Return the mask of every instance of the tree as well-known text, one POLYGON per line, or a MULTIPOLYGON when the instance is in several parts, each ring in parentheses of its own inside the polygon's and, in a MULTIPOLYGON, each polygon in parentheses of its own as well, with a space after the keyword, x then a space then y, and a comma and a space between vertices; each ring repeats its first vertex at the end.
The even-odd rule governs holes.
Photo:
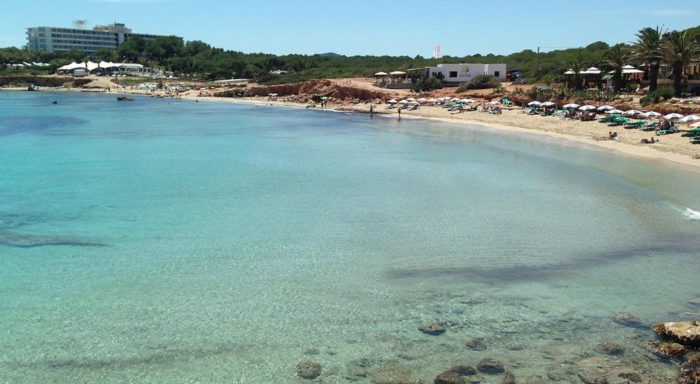
POLYGON ((607 68, 613 71, 613 89, 616 93, 622 88, 623 84, 622 74, 623 68, 628 57, 628 52, 619 44, 608 49, 604 55, 603 62, 607 68))
POLYGON ((145 41, 139 37, 135 37, 127 40, 117 49, 117 55, 120 59, 131 62, 137 62, 139 58, 142 54, 145 48, 145 41))
POLYGON ((100 48, 95 54, 94 56, 95 60, 100 61, 105 61, 110 62, 115 61, 117 60, 116 53, 114 50, 106 48, 100 48))
POLYGON ((575 90, 579 90, 583 89, 580 72, 584 70, 585 66, 583 62, 579 59, 572 61, 568 64, 568 70, 574 71, 574 74, 568 76, 572 76, 572 85, 575 90))
POLYGON ((633 48, 633 54, 634 58, 646 64, 649 69, 649 92, 654 92, 658 87, 658 82, 659 68, 661 63, 664 58, 663 45, 662 39, 664 32, 658 26, 655 28, 648 27, 642 29, 636 34, 637 40, 633 48))
POLYGON ((681 97, 683 92, 683 78, 684 70, 694 56, 700 53, 700 47, 694 37, 687 33, 687 31, 682 32, 674 31, 665 34, 663 40, 664 56, 667 62, 672 67, 673 85, 676 97, 681 97))

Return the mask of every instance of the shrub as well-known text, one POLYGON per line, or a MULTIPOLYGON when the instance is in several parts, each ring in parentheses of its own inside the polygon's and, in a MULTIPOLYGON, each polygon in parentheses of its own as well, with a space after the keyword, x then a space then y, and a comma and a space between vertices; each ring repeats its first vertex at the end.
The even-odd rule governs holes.
POLYGON ((668 100, 672 98, 674 96, 675 92, 673 88, 668 86, 662 86, 655 91, 655 93, 659 98, 663 98, 664 100, 668 100))
POLYGON ((412 88, 413 90, 418 91, 427 91, 435 89, 442 89, 442 81, 438 77, 432 76, 430 77, 422 77, 412 88))
POLYGON ((498 88, 501 84, 498 80, 493 77, 489 75, 480 75, 475 77, 468 83, 460 86, 457 90, 457 92, 463 92, 470 89, 477 89, 498 88))
POLYGON ((651 103, 657 103, 661 101, 661 99, 667 100, 673 97, 675 92, 673 88, 668 86, 662 86, 655 91, 649 93, 645 96, 640 99, 640 105, 644 106, 651 103))

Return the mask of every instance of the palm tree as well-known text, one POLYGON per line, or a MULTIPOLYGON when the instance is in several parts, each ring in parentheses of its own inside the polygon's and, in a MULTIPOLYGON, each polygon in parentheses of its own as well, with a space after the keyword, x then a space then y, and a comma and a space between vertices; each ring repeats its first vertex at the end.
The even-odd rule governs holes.
POLYGON ((580 59, 579 59, 569 62, 568 66, 568 70, 574 71, 573 78, 573 88, 576 90, 582 90, 582 84, 580 72, 585 69, 584 65, 580 59))
POLYGON ((642 29, 636 34, 637 40, 633 48, 633 54, 636 59, 645 63, 649 68, 649 92, 655 91, 658 87, 658 77, 660 64, 664 58, 663 45, 662 38, 665 32, 657 26, 656 28, 647 27, 642 29))
POLYGON ((629 56, 628 52, 621 46, 617 45, 612 47, 608 49, 603 58, 603 63, 610 69, 614 71, 613 76, 613 88, 616 93, 621 89, 623 80, 622 77, 622 73, 625 63, 629 56))
POLYGON ((664 35, 663 48, 665 59, 672 67, 673 85, 675 92, 675 96, 680 97, 683 91, 682 81, 685 67, 689 64, 692 58, 700 53, 700 47, 694 37, 686 32, 672 31, 664 35))

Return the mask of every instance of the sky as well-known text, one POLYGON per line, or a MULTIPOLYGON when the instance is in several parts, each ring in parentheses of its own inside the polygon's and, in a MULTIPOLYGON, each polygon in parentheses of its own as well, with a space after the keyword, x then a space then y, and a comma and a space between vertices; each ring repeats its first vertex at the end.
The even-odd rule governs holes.
POLYGON ((700 7, 691 5, 695 0, 606 0, 513 1, 451 0, 187 0, 0 0, 0 47, 13 46, 21 47, 26 44, 26 28, 35 26, 72 27, 74 20, 86 20, 87 29, 97 24, 124 23, 136 33, 173 34, 188 40, 200 40, 220 48, 245 52, 313 54, 331 52, 347 55, 402 55, 432 57, 434 44, 439 43, 443 55, 462 56, 477 54, 507 54, 527 49, 547 51, 558 49, 583 47, 598 40, 611 44, 634 41, 636 32, 642 28, 660 26, 670 29, 683 29, 700 25, 700 7))

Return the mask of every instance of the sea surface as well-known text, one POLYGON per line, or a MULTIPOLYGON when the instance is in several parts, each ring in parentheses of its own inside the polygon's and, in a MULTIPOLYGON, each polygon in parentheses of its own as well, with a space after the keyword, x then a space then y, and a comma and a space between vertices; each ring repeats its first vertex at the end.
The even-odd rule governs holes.
MULTIPOLYGON (((500 131, 482 127, 324 111, 139 97, 132 102, 117 102, 115 95, 0 91, 0 383, 300 383, 295 366, 307 359, 322 364, 321 383, 380 382, 383 375, 406 376, 427 383, 456 363, 474 365, 486 357, 499 359, 522 382, 529 377, 572 379, 595 358, 607 368, 622 364, 659 383, 669 379, 678 367, 649 357, 650 324, 700 316, 700 175, 650 160, 626 157, 553 138, 500 131), (623 355, 613 357, 596 352, 596 345, 609 340, 627 348, 623 355), (417 327, 431 321, 443 322, 448 330, 440 336, 423 335, 417 327), (639 320, 632 327, 613 321, 623 311, 639 320), (464 346, 472 338, 482 340, 485 351, 464 346)), ((503 376, 482 374, 482 382, 499 384, 503 376)))

